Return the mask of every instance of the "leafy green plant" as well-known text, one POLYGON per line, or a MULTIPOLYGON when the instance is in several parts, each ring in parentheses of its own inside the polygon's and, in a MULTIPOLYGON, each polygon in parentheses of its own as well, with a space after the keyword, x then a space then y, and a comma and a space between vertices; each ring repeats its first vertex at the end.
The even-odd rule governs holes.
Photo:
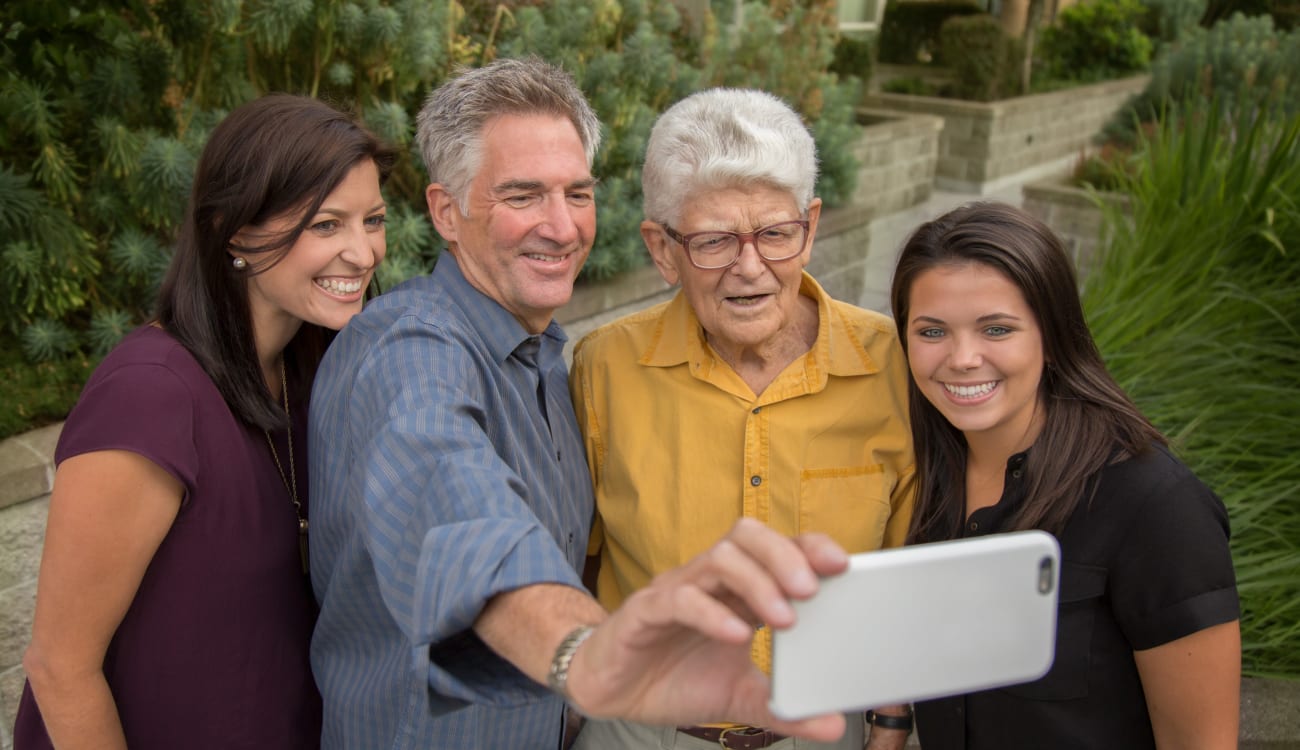
POLYGON ((922 63, 945 64, 961 64, 961 61, 946 60, 940 50, 940 29, 950 17, 976 14, 983 12, 980 4, 963 0, 938 0, 934 2, 909 2, 897 0, 888 0, 881 23, 878 56, 880 62, 907 65, 922 63))
POLYGON ((1207 9, 1202 19, 1202 25, 1209 26, 1238 14, 1246 16, 1270 16, 1278 29, 1293 30, 1300 26, 1300 0, 1209 0, 1207 9))
POLYGON ((1123 179, 1135 169, 1135 162, 1131 149, 1106 143, 1098 152, 1081 156, 1071 171, 1070 184, 1081 187, 1085 187, 1100 191, 1115 191, 1121 189, 1123 179))
POLYGON ((1176 43, 1185 37, 1195 29, 1208 8, 1209 0, 1141 0, 1145 10, 1140 22, 1140 29, 1155 42, 1162 44, 1176 43))
POLYGON ((0 331, 0 439, 32 429, 62 421, 75 403, 85 382, 100 358, 76 355, 34 363, 26 359, 16 336, 0 331))
POLYGON ((954 81, 947 94, 956 98, 978 101, 990 101, 1018 94, 1019 58, 1017 42, 1006 35, 997 19, 987 14, 952 17, 941 26, 940 47, 945 59, 962 61, 960 65, 953 66, 954 81))
POLYGON ((1300 358, 1300 168, 1300 119, 1279 111, 1251 107, 1230 109, 1204 99, 1172 110, 1140 138, 1132 172, 1118 174, 1118 188, 1130 197, 1128 212, 1102 202, 1111 244, 1085 281, 1084 298, 1095 337, 1113 372, 1143 410, 1171 437, 1178 453, 1224 499, 1232 524, 1232 546, 1242 604, 1243 663, 1248 674, 1300 677, 1300 501, 1300 358))
POLYGON ((1210 29, 1196 28, 1176 46, 1169 47, 1152 64, 1150 81, 1145 90, 1126 105, 1107 126, 1104 135, 1108 141, 1132 142, 1137 124, 1156 121, 1166 107, 1195 100, 1213 100, 1226 110, 1257 108, 1267 105, 1278 107, 1284 113, 1300 113, 1300 30, 1281 32, 1275 29, 1270 16, 1235 16, 1217 23, 1210 29))
POLYGON ((868 39, 842 34, 835 43, 832 60, 828 69, 842 80, 846 80, 851 77, 858 79, 861 85, 865 85, 871 78, 873 65, 872 42, 868 39))
POLYGON ((1153 42, 1138 27, 1146 11, 1139 0, 1093 0, 1069 6, 1061 12, 1056 23, 1043 31, 1039 55, 1050 77, 1087 81, 1103 80, 1142 71, 1149 65, 1153 42))
POLYGON ((881 86, 881 90, 888 93, 925 96, 940 96, 940 87, 918 76, 901 76, 884 82, 881 86))
MULTIPOLYGON (((369 126, 397 145, 410 147, 417 110, 427 93, 461 65, 478 65, 498 57, 537 54, 572 71, 606 126, 597 165, 600 232, 583 277, 597 279, 646 262, 637 227, 641 219, 639 167, 650 128, 658 112, 697 89, 719 84, 766 88, 798 108, 813 129, 822 159, 818 193, 831 207, 851 195, 856 172, 850 142, 856 135, 853 113, 860 89, 827 70, 833 60, 837 26, 833 1, 745 3, 736 25, 731 2, 721 20, 706 10, 686 18, 672 0, 473 0, 257 0, 154 0, 150 2, 10 0, 0 5, 0 268, 9 283, 0 297, 0 335, 34 361, 60 362, 102 354, 148 316, 187 197, 197 156, 211 129, 232 108, 270 90, 312 95, 359 113, 369 126)), ((426 216, 423 195, 426 179, 419 159, 406 147, 384 191, 390 210, 387 259, 378 276, 383 289, 430 268, 440 246, 426 216)))

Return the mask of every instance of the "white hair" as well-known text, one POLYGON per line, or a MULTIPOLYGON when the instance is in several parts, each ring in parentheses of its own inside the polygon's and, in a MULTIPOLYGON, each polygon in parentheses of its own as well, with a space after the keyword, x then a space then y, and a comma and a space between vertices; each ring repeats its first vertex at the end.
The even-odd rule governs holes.
POLYGON ((679 221, 683 203, 700 191, 762 183, 790 192, 802 212, 811 204, 817 173, 815 141, 797 113, 777 97, 759 90, 716 88, 695 93, 676 103, 660 116, 651 131, 642 173, 643 207, 647 220, 671 224, 679 221))

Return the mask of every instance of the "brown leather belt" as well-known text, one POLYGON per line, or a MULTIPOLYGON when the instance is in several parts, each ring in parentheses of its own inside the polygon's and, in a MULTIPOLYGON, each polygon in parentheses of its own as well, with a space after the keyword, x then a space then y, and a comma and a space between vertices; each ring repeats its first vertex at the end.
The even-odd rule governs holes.
POLYGON ((679 732, 710 742, 717 743, 720 747, 730 750, 759 750, 767 748, 787 737, 765 729, 745 726, 735 727, 714 727, 692 726, 690 727, 677 727, 679 732))

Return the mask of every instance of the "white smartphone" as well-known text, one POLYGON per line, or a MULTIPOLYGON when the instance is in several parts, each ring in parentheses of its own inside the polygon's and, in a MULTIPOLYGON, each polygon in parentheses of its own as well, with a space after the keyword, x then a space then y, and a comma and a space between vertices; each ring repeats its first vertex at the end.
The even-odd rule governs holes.
POLYGON ((1059 546, 1053 536, 1043 531, 1023 531, 853 555, 847 572, 823 580, 815 597, 794 604, 798 619, 794 627, 774 632, 771 709, 776 716, 789 719, 892 705, 1031 681, 1048 672, 1054 659, 1059 573, 1059 546))

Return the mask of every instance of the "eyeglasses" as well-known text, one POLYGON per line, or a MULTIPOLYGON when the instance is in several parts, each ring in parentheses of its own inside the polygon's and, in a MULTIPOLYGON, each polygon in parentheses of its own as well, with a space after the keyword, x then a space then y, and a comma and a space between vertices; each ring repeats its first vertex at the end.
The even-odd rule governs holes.
POLYGON ((686 249, 688 258, 695 267, 705 270, 716 270, 730 267, 737 262, 744 244, 752 243, 760 256, 766 261, 773 262, 787 260, 801 254, 807 240, 809 225, 809 220, 794 220, 774 224, 746 233, 722 231, 707 231, 682 235, 665 223, 661 225, 667 235, 686 249))

